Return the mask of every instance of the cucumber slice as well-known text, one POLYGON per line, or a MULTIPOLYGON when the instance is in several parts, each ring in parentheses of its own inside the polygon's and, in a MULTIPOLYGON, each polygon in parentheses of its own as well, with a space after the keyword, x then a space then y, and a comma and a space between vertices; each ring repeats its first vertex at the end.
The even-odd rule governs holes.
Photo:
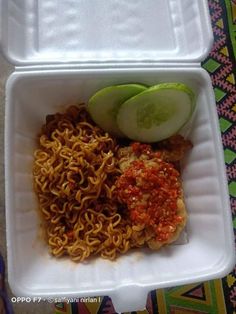
POLYGON ((194 110, 195 104, 193 91, 184 84, 176 83, 164 83, 149 88, 145 91, 129 99, 120 106, 120 109, 117 115, 117 124, 121 131, 130 139, 143 142, 156 142, 167 138, 178 132, 186 123, 190 118, 194 110))
POLYGON ((88 106, 88 110, 94 122, 104 130, 115 136, 120 137, 124 137, 123 133, 120 130, 117 125, 116 116, 118 111, 121 104, 131 97, 147 89, 147 87, 143 85, 139 84, 126 84, 120 85, 106 87, 102 89, 97 92, 89 99, 88 106))

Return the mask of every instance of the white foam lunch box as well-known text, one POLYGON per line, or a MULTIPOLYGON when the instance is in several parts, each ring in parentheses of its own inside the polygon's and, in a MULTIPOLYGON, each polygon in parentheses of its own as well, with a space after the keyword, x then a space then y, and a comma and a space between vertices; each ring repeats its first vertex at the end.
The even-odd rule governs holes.
POLYGON ((5 0, 0 0, 1 17, 0 39, 3 52, 10 62, 15 65, 15 70, 8 79, 6 86, 5 131, 5 170, 8 271, 9 285, 16 296, 65 297, 110 296, 117 312, 132 311, 145 308, 147 294, 150 290, 218 278, 230 272, 235 263, 234 240, 222 145, 214 96, 210 78, 206 71, 201 68, 200 63, 209 53, 213 40, 207 0, 5 0), (48 254, 48 247, 41 238, 37 209, 37 200, 33 190, 32 170, 33 152, 36 147, 36 138, 47 115, 63 110, 69 103, 86 102, 93 93, 104 86, 129 82, 135 82, 153 85, 162 82, 184 82, 193 89, 197 97, 197 108, 194 121, 188 136, 194 145, 182 163, 183 186, 188 215, 187 233, 188 241, 181 245, 169 245, 156 252, 143 250, 131 251, 112 262, 99 258, 83 263, 75 263, 67 259, 57 259, 48 254))

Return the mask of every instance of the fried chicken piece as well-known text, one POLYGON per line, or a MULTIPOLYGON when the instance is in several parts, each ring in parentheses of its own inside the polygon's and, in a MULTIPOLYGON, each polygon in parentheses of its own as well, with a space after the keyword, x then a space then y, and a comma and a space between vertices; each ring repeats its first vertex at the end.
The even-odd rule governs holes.
POLYGON ((182 160, 187 151, 192 148, 192 143, 188 140, 184 139, 181 135, 174 135, 168 139, 160 142, 157 145, 156 150, 152 150, 151 145, 137 143, 133 143, 131 146, 120 148, 118 151, 118 157, 121 171, 123 171, 135 160, 143 160, 160 158, 165 161, 170 162, 178 162, 182 160), (139 149, 135 149, 135 144, 139 144, 139 149))
POLYGON ((187 216, 186 207, 183 198, 179 198, 177 201, 177 213, 181 218, 182 216, 182 220, 176 227, 176 229, 167 240, 162 242, 157 240, 154 233, 153 237, 149 240, 147 240, 147 243, 150 249, 154 250, 158 250, 159 249, 163 246, 174 242, 175 241, 179 238, 180 234, 184 228, 186 224, 187 220, 187 216))
POLYGON ((188 149, 192 147, 191 141, 185 140, 182 136, 177 136, 158 144, 159 148, 155 152, 150 145, 138 143, 134 143, 130 146, 119 149, 118 154, 120 168, 123 174, 118 180, 117 188, 121 190, 118 192, 121 202, 124 202, 130 212, 131 221, 137 226, 138 223, 139 229, 133 231, 133 237, 134 243, 142 245, 145 242, 152 250, 157 250, 164 245, 169 244, 177 240, 187 221, 187 214, 181 184, 180 175, 176 167, 176 162, 180 161, 188 149), (166 190, 161 199, 159 197, 165 189, 166 190), (173 186, 176 186, 176 191, 172 191, 173 186), (165 198, 170 198, 167 202, 165 198), (158 206, 154 204, 160 202, 158 206), (170 193, 175 193, 174 196, 170 193), (124 193, 131 193, 126 195, 124 193))
POLYGON ((187 219, 187 214, 185 204, 183 198, 179 198, 177 202, 178 209, 177 210, 177 214, 183 218, 181 222, 177 225, 175 230, 166 241, 158 241, 156 237, 156 233, 154 232, 153 228, 147 227, 146 228, 144 224, 138 225, 136 225, 132 227, 133 230, 131 238, 131 246, 134 247, 138 247, 136 246, 142 247, 145 243, 152 250, 158 250, 162 247, 166 245, 170 244, 176 241, 179 237, 181 233, 186 225, 187 219))
POLYGON ((176 162, 182 160, 187 151, 192 148, 192 143, 188 140, 183 138, 181 135, 178 134, 173 136, 168 139, 162 141, 157 144, 157 150, 161 152, 161 158, 166 161, 171 162, 176 162))

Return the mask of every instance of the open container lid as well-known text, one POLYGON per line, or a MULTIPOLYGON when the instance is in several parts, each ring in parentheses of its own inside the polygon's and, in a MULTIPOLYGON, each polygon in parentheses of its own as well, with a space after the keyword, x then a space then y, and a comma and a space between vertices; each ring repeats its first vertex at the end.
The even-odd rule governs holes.
POLYGON ((0 38, 3 52, 10 62, 18 66, 29 65, 65 64, 69 63, 90 64, 118 64, 122 63, 133 65, 138 63, 151 64, 168 62, 177 63, 198 63, 205 58, 210 50, 213 41, 213 37, 208 9, 207 0, 199 0, 195 1, 185 0, 70 0, 63 1, 59 0, 0 0, 1 15, 0 38))

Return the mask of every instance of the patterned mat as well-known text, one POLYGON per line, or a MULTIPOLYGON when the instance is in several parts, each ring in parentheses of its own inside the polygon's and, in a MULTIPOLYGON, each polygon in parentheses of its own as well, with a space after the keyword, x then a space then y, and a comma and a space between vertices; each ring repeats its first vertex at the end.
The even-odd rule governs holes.
MULTIPOLYGON (((233 220, 235 235, 236 233, 236 90, 235 86, 236 70, 236 0, 209 0, 209 5, 210 9, 215 40, 214 45, 210 54, 206 60, 201 65, 210 73, 215 93, 224 150, 233 220)), ((147 301, 147 309, 143 311, 129 313, 133 314, 203 314, 236 314, 236 267, 232 272, 222 279, 214 280, 205 282, 166 289, 155 290, 149 293, 147 301)), ((69 304, 63 303, 55 303, 54 314, 114 314, 115 310, 109 297, 91 298, 86 302, 81 302, 69 304)), ((3 279, 4 275, 3 262, 0 257, 0 313, 11 313, 12 310, 4 290, 3 279)))
MULTIPOLYGON (((211 53, 202 65, 210 74, 214 88, 222 136, 229 188, 235 235, 236 233, 236 127, 236 89, 235 84, 236 72, 236 0, 209 0, 209 4, 215 41, 211 53)), ((201 283, 188 285, 166 289, 162 289, 150 292, 147 301, 147 310, 129 313, 148 314, 218 314, 236 314, 236 267, 230 274, 221 280, 214 280, 201 283)), ((55 314, 114 314, 115 310, 109 297, 105 297, 100 300, 97 298, 91 298, 90 302, 81 302, 70 304, 59 303, 55 305, 55 314)))

